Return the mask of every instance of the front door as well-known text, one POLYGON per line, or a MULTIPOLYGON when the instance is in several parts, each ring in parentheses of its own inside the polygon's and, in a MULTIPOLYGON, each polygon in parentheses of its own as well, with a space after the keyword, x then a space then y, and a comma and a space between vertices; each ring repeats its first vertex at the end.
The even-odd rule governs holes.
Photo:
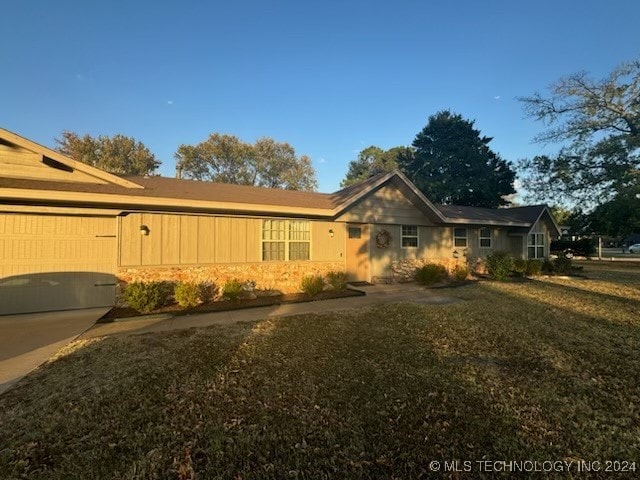
POLYGON ((370 281, 369 274, 369 225, 365 224, 347 224, 347 246, 346 250, 347 260, 347 281, 370 281))

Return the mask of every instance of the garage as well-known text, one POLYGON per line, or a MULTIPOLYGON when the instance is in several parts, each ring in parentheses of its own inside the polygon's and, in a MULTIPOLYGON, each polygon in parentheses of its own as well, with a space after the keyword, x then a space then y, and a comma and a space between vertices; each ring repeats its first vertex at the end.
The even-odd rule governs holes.
POLYGON ((28 214, 22 213, 0 213, 0 314, 10 314, 111 306, 115 303, 117 230, 116 216, 109 216, 28 214))

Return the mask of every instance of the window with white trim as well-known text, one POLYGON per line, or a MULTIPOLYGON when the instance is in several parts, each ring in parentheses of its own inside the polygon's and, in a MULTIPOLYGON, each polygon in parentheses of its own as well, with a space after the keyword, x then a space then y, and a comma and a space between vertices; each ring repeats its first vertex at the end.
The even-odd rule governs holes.
POLYGON ((401 246, 404 248, 413 248, 418 247, 418 227, 414 225, 402 225, 401 230, 401 246))
POLYGON ((489 228, 481 228, 479 231, 479 239, 480 247, 483 248, 491 248, 492 246, 492 230, 489 228))
POLYGON ((544 234, 540 233, 528 234, 528 258, 533 259, 539 259, 544 258, 544 234))
POLYGON ((268 219, 263 221, 262 232, 262 257, 263 261, 310 260, 310 222, 302 220, 290 220, 268 219))
POLYGON ((457 227, 453 229, 454 237, 454 247, 467 247, 467 228, 463 228, 457 227))

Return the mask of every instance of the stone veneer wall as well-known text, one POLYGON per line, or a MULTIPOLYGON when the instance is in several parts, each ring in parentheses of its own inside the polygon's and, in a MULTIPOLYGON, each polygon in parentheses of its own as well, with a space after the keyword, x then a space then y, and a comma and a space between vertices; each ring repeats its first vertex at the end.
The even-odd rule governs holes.
POLYGON ((443 259, 432 258, 410 259, 395 261, 392 264, 393 281, 400 283, 414 281, 416 269, 430 263, 443 265, 450 274, 457 265, 467 265, 467 261, 466 257, 443 259))
POLYGON ((238 279, 242 281, 249 280, 255 281, 258 289, 267 289, 278 290, 284 293, 300 292, 300 285, 303 277, 316 274, 325 275, 331 271, 345 271, 345 262, 262 262, 253 263, 220 264, 199 266, 154 267, 119 267, 117 275, 120 286, 133 281, 178 281, 213 282, 216 287, 222 287, 227 280, 238 279))

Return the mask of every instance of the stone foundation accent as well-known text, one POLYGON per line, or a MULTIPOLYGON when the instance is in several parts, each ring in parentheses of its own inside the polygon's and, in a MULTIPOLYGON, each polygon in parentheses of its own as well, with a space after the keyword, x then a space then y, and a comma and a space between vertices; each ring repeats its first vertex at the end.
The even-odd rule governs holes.
POLYGON ((126 283, 138 281, 180 281, 211 282, 218 288, 222 287, 228 280, 237 279, 241 281, 251 280, 256 282, 256 288, 263 290, 277 290, 283 293, 294 293, 300 291, 300 285, 303 277, 318 274, 324 276, 331 271, 345 272, 345 264, 341 262, 265 262, 263 263, 251 263, 221 264, 201 266, 151 267, 122 267, 118 269, 117 277, 119 281, 118 298, 120 298, 120 292, 126 283))
POLYGON ((437 259, 429 258, 424 258, 422 259, 410 259, 397 261, 393 261, 391 269, 393 274, 393 281, 399 283, 412 282, 415 278, 416 269, 420 268, 426 264, 430 264, 430 263, 443 265, 450 274, 457 265, 467 265, 467 262, 466 258, 437 259))

